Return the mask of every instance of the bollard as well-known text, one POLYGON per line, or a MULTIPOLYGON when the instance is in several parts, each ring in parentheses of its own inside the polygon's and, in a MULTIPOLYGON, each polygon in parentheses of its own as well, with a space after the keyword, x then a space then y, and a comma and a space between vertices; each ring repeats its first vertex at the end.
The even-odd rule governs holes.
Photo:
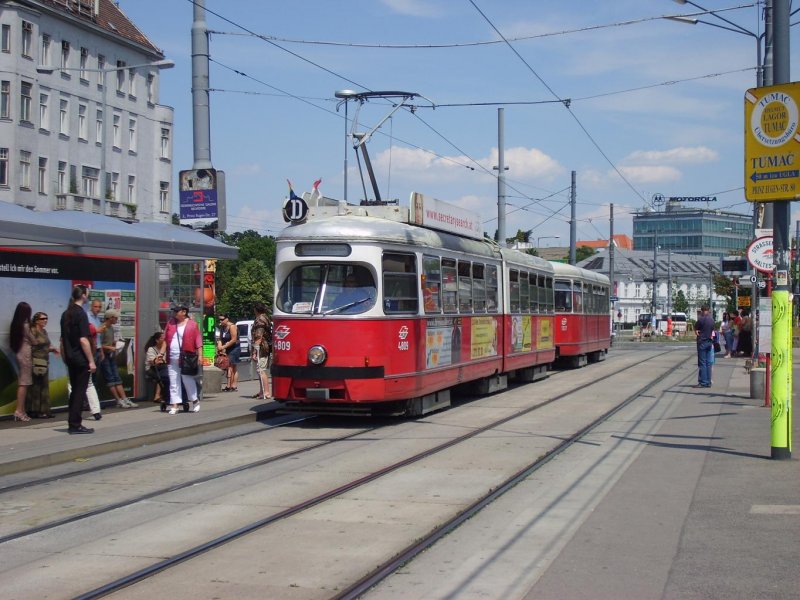
POLYGON ((766 379, 766 367, 754 367, 750 369, 750 397, 754 399, 765 399, 766 387, 765 389, 766 379))

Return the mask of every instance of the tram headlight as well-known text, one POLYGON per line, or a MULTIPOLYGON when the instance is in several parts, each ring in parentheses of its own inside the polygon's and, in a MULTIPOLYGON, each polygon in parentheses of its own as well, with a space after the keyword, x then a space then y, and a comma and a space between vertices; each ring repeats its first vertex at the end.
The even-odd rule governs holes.
POLYGON ((321 365, 326 361, 327 357, 327 351, 323 346, 319 345, 315 345, 310 348, 308 352, 308 359, 311 364, 317 365, 321 365))

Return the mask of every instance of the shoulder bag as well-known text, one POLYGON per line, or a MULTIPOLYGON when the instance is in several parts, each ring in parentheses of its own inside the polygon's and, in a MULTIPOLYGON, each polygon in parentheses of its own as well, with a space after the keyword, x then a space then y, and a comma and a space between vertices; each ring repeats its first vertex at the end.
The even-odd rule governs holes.
POLYGON ((179 359, 179 364, 181 375, 195 376, 198 374, 199 368, 198 355, 196 352, 184 351, 182 345, 182 339, 176 328, 176 334, 178 337, 180 350, 179 359))

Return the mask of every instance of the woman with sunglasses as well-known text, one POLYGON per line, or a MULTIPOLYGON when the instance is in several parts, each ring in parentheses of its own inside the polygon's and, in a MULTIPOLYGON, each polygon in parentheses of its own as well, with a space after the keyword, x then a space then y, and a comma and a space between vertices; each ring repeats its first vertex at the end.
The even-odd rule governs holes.
POLYGON ((222 330, 220 339, 217 343, 217 352, 225 352, 229 360, 229 367, 227 371, 227 384, 222 391, 238 391, 238 364, 240 361, 240 346, 238 338, 238 330, 236 324, 230 321, 227 315, 223 314, 219 316, 220 326, 222 330))

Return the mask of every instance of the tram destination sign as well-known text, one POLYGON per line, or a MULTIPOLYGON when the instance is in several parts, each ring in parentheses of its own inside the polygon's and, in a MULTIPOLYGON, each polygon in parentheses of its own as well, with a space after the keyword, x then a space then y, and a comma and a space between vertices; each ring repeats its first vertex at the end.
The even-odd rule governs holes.
POLYGON ((750 89, 744 95, 745 103, 745 196, 748 201, 754 202, 792 200, 800 197, 800 133, 798 129, 799 122, 800 82, 750 89))

